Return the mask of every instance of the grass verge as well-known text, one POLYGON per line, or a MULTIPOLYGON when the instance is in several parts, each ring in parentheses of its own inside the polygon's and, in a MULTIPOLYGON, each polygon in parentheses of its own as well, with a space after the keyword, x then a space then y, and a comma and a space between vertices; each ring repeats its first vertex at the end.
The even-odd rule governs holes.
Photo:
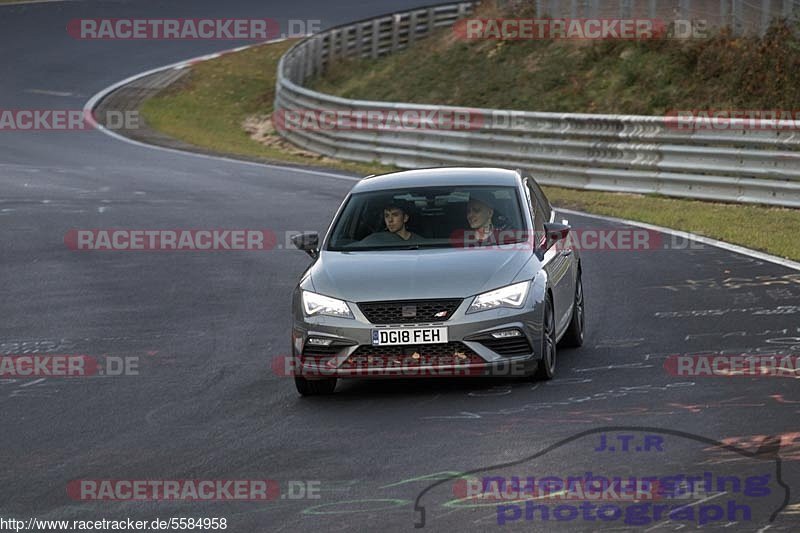
POLYGON ((389 166, 342 161, 303 152, 286 143, 277 133, 266 131, 260 138, 265 142, 256 142, 245 129, 244 123, 254 117, 264 117, 272 114, 277 64, 281 55, 295 42, 287 41, 250 48, 239 53, 227 54, 217 59, 194 64, 189 75, 144 103, 141 112, 148 127, 201 148, 224 154, 277 162, 285 162, 307 166, 321 166, 362 174, 380 173, 395 170, 389 166))
MULTIPOLYGON (((261 158, 272 161, 311 165, 322 165, 363 174, 386 172, 391 168, 380 165, 368 165, 295 154, 292 148, 279 142, 266 146, 255 141, 244 131, 243 124, 249 116, 270 114, 272 110, 277 62, 290 43, 279 43, 254 48, 195 65, 188 80, 175 85, 163 93, 147 101, 141 110, 148 125, 171 136, 203 148, 226 154, 261 158)), ((800 210, 750 205, 726 204, 643 195, 574 190, 554 187, 545 187, 548 197, 556 206, 640 221, 700 234, 794 260, 800 260, 800 210)))

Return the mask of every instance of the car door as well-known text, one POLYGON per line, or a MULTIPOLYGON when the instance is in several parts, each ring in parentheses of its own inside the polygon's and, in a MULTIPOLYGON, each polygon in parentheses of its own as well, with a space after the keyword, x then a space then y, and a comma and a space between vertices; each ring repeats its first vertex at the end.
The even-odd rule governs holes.
MULTIPOLYGON (((571 316, 574 291, 574 281, 571 274, 571 250, 565 249, 562 242, 551 246, 544 254, 543 267, 547 275, 553 295, 553 303, 558 335, 568 326, 571 316)), ((537 240, 544 235, 544 223, 553 221, 554 214, 542 192, 531 178, 527 178, 525 182, 529 197, 537 240)))

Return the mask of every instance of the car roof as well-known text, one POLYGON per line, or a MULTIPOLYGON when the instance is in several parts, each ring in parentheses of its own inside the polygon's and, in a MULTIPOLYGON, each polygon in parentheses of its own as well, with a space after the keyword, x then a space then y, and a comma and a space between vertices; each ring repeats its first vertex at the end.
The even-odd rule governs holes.
POLYGON ((481 185, 498 186, 516 186, 519 178, 519 173, 513 170, 498 168, 468 167, 438 167, 403 171, 368 177, 360 181, 353 189, 353 193, 384 190, 409 187, 453 185, 462 186, 477 186, 481 185))

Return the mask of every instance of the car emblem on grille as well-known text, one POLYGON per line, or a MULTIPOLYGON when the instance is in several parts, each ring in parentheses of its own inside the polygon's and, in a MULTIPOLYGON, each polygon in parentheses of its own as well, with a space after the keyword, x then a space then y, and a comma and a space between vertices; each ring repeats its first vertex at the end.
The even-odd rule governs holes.
POLYGON ((417 311, 416 306, 414 305, 410 305, 408 306, 402 306, 402 317, 407 318, 411 318, 416 317, 417 311))
POLYGON ((439 311, 441 312, 437 312, 434 316, 436 318, 441 318, 447 316, 448 312, 446 311, 439 311))

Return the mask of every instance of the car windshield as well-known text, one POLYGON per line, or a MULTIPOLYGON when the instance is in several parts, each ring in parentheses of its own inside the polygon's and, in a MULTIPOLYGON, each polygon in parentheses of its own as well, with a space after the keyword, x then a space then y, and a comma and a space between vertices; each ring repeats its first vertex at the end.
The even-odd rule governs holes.
POLYGON ((379 191, 353 194, 335 223, 327 249, 333 251, 354 251, 427 248, 447 248, 489 244, 507 244, 524 241, 525 224, 522 215, 517 190, 513 187, 481 186, 451 186, 447 187, 422 187, 379 191))

